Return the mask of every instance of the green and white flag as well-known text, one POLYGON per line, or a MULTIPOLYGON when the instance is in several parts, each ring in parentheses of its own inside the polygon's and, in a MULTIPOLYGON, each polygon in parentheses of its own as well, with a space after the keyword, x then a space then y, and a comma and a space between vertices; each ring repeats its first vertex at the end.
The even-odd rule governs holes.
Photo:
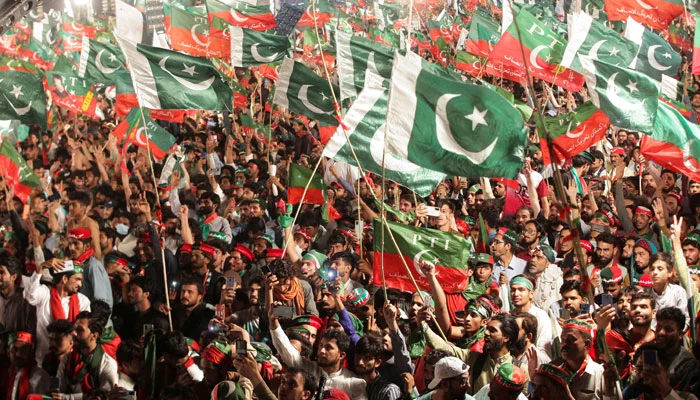
POLYGON ((593 104, 606 114, 610 118, 611 124, 621 128, 635 130, 648 133, 653 130, 658 104, 658 98, 660 89, 659 84, 644 74, 600 61, 595 61, 585 56, 580 58, 589 91, 589 95, 593 104))
POLYGON ((0 120, 17 120, 26 125, 39 124, 42 129, 46 129, 47 115, 46 97, 42 81, 43 75, 25 72, 6 70, 0 72, 0 120))
MULTIPOLYGON (((314 73, 310 68, 290 58, 285 58, 281 66, 278 78, 276 90, 273 99, 273 104, 290 110, 294 112, 330 125, 337 125, 331 91, 327 81, 314 73)), ((338 88, 334 86, 334 91, 338 94, 338 88)))
POLYGON ((125 60, 123 55, 119 48, 115 46, 110 46, 99 42, 86 36, 83 36, 78 75, 82 78, 86 78, 91 81, 108 84, 116 84, 116 75, 122 73, 128 73, 125 64, 125 60))
POLYGON ((375 41, 363 38, 339 31, 336 35, 338 74, 341 92, 340 91, 341 100, 357 97, 361 90, 368 85, 382 85, 385 80, 390 80, 394 53, 394 49, 375 41), (379 78, 377 82, 371 82, 367 79, 371 76, 379 78))
POLYGON ((117 35, 117 40, 130 66, 133 83, 141 107, 156 109, 183 109, 232 111, 233 94, 231 89, 222 78, 219 72, 209 59, 190 56, 174 51, 133 43, 117 35))
POLYGON ((440 68, 424 61, 417 54, 409 52, 405 55, 395 55, 387 120, 389 130, 386 141, 387 151, 400 158, 408 160, 420 166, 451 175, 473 177, 502 177, 515 178, 522 167, 527 139, 521 114, 506 99, 489 88, 453 80, 439 73, 440 68))
POLYGON ((582 11, 572 17, 569 28, 569 40, 561 62, 561 65, 577 72, 584 73, 578 56, 586 56, 592 59, 602 61, 614 65, 626 66, 630 64, 639 50, 639 46, 603 24, 582 11))
POLYGON ((357 164, 350 148, 352 146, 363 169, 376 174, 382 175, 382 159, 385 167, 386 178, 409 188, 422 197, 428 196, 445 177, 445 174, 422 168, 409 161, 397 157, 389 153, 384 154, 384 137, 386 130, 386 121, 388 90, 380 87, 367 87, 359 95, 343 118, 343 122, 348 130, 339 127, 329 141, 324 149, 323 156, 327 157, 353 165, 357 164))
POLYGON ((235 67, 246 67, 272 63, 281 60, 287 56, 291 47, 289 37, 285 36, 251 30, 234 26, 230 26, 231 54, 231 65, 235 67))
POLYGON ((635 43, 639 45, 639 52, 631 63, 628 68, 644 73, 658 81, 662 81, 662 76, 676 77, 680 68, 682 58, 672 47, 668 42, 630 17, 628 17, 625 32, 625 37, 635 43))

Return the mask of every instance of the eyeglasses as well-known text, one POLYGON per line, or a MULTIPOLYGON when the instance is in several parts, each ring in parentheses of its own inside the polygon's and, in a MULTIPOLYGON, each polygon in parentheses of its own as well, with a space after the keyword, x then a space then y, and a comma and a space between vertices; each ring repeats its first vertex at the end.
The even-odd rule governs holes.
POLYGON ((504 244, 505 242, 501 240, 495 240, 491 243, 496 244, 504 244))

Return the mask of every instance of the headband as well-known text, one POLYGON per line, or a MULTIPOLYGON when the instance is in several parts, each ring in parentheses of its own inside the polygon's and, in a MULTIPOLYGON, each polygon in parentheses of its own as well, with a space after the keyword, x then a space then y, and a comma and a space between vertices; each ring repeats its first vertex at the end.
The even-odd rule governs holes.
POLYGON ((474 312, 480 316, 484 319, 488 319, 491 318, 491 313, 484 307, 480 305, 476 305, 472 303, 467 306, 467 311, 470 312, 474 312))
POLYGON ((526 278, 520 276, 513 278, 511 281, 511 286, 516 284, 524 286, 530 291, 533 291, 534 289, 532 282, 526 278))
POLYGON ((653 217, 653 212, 649 208, 642 206, 637 206, 635 210, 635 213, 640 213, 646 215, 650 217, 653 217))
POLYGON ((500 313, 500 308, 495 305, 488 297, 483 296, 478 298, 483 301, 489 305, 492 310, 492 314, 496 314, 500 313))
POLYGON ((564 325, 562 326, 562 330, 571 329, 577 330, 590 334, 592 328, 591 325, 583 321, 575 319, 568 319, 570 320, 566 320, 564 325))

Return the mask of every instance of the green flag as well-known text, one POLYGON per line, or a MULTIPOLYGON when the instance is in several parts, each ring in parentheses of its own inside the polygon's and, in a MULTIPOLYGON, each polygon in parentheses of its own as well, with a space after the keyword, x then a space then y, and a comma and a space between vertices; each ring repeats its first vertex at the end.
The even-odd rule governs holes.
POLYGON ((282 60, 289 52, 291 45, 289 38, 285 36, 262 32, 232 26, 230 27, 231 49, 231 65, 237 67, 245 67, 266 64, 282 60))
POLYGON ((506 99, 489 88, 461 82, 439 74, 439 67, 425 62, 413 52, 404 56, 399 54, 395 57, 387 121, 389 129, 386 141, 387 151, 401 158, 409 160, 418 165, 451 175, 473 177, 503 177, 514 178, 522 167, 526 140, 522 115, 506 99))
POLYGON ((116 83, 116 74, 128 74, 125 63, 125 59, 119 48, 115 46, 110 46, 84 36, 78 72, 78 76, 94 82, 98 82, 110 85, 116 83))
POLYGON ((34 188, 41 187, 41 182, 40 180, 15 148, 13 144, 8 140, 3 140, 0 146, 0 170, 9 185, 14 188, 15 194, 22 202, 26 203, 28 196, 34 188))
POLYGON ((336 33, 338 76, 341 91, 340 95, 342 100, 355 98, 368 83, 368 76, 379 77, 379 81, 372 84, 381 86, 384 80, 390 80, 395 49, 380 43, 340 31, 336 33), (372 75, 367 75, 367 71, 372 72, 372 75))
POLYGON ((45 130, 47 121, 46 114, 46 101, 44 89, 42 81, 42 75, 17 71, 5 70, 0 72, 0 119, 13 120, 18 120, 22 123, 27 125, 38 124, 45 130))
POLYGON ((323 205, 325 202, 325 193, 324 195, 325 183, 319 174, 313 174, 313 170, 297 164, 291 164, 289 174, 288 201, 291 205, 301 203, 304 190, 308 182, 308 188, 304 198, 304 204, 312 204, 323 205))
MULTIPOLYGON (((337 125, 331 93, 328 82, 316 74, 308 67, 290 58, 285 58, 280 69, 277 86, 273 100, 273 104, 283 107, 312 119, 332 125, 337 125)), ((338 88, 334 86, 334 91, 338 94, 338 88)))
POLYGON ((639 45, 639 50, 637 55, 628 68, 644 73, 658 81, 662 81, 663 76, 676 77, 678 74, 682 60, 681 55, 677 53, 669 43, 658 35, 647 29, 640 23, 629 17, 627 21, 625 32, 625 37, 639 45))

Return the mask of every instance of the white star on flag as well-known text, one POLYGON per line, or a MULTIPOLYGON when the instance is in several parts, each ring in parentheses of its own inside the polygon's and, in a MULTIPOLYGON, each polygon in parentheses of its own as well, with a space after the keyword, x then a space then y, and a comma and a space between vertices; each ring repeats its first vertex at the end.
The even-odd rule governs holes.
POLYGON ((672 55, 670 53, 666 52, 663 56, 668 59, 672 58, 672 55))
POLYGON ((114 54, 110 54, 108 58, 110 61, 115 62, 117 61, 117 59, 115 55, 114 54))
POLYGON ((193 76, 196 74, 195 67, 194 65, 189 67, 185 64, 183 62, 184 69, 181 71, 191 75, 189 76, 193 76))
POLYGON ((464 117, 472 122, 472 126, 471 128, 473 132, 478 125, 483 125, 488 126, 488 124, 484 117, 488 113, 488 109, 481 111, 475 106, 472 113, 464 117))
POLYGON ((23 95, 22 91, 22 87, 21 85, 17 86, 13 84, 13 89, 10 93, 14 95, 16 99, 20 96, 18 95, 23 95))
POLYGON ((620 51, 621 50, 617 50, 614 46, 610 52, 610 56, 616 56, 620 51))
POLYGON ((627 87, 629 89, 630 93, 634 93, 634 92, 638 91, 637 84, 637 83, 630 80, 628 80, 628 85, 624 86, 627 87))

